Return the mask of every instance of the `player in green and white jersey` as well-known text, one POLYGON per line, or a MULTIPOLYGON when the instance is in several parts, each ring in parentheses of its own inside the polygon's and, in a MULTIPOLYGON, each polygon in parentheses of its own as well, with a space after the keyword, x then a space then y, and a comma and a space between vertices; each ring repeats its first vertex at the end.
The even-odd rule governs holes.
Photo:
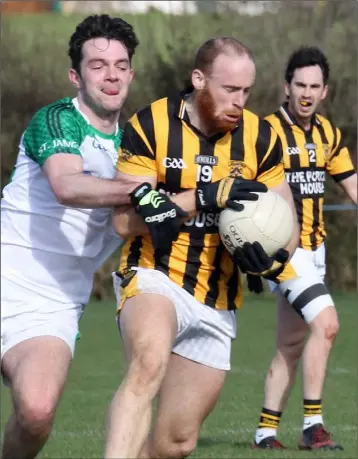
POLYGON ((36 113, 21 138, 18 155, 11 182, 4 188, 1 203, 1 371, 11 387, 14 411, 5 429, 2 458, 34 458, 46 442, 52 428, 55 412, 72 360, 79 320, 90 295, 95 271, 120 244, 120 239, 113 233, 111 221, 111 207, 130 204, 129 193, 133 187, 116 179, 115 165, 122 136, 118 123, 121 108, 126 98, 133 75, 131 60, 138 42, 132 27, 121 19, 103 15, 87 17, 78 25, 69 42, 69 55, 71 59, 70 80, 77 90, 77 98, 65 98, 43 108, 36 113))

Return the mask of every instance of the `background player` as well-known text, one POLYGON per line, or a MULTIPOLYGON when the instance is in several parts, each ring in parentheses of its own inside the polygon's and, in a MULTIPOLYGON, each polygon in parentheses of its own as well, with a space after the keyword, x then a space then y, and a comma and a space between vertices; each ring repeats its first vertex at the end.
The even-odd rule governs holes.
MULTIPOLYGON (((238 267, 220 242, 217 226, 219 211, 226 206, 243 207, 232 200, 257 199, 251 192, 267 190, 266 185, 283 195, 294 209, 293 200, 284 175, 280 144, 269 124, 244 108, 255 78, 255 66, 250 51, 235 38, 225 37, 210 40, 202 45, 197 53, 192 76, 192 87, 177 97, 158 100, 134 115, 125 128, 118 166, 118 177, 123 183, 140 184, 132 194, 133 205, 153 202, 151 187, 160 189, 189 214, 174 242, 163 249, 159 241, 155 251, 155 227, 151 229, 152 240, 145 234, 147 228, 133 210, 126 213, 120 210, 113 216, 117 232, 128 239, 123 247, 119 272, 114 278, 120 311, 119 324, 128 364, 123 381, 112 402, 109 412, 105 458, 165 457, 172 458, 186 457, 194 450, 202 422, 214 407, 223 386, 226 372, 230 367, 231 340, 236 336, 235 308, 241 306, 242 296, 238 267), (150 427, 152 400, 159 392, 159 408, 152 434, 144 445, 150 427)), ((272 269, 274 259, 267 256, 259 245, 256 249, 264 262, 264 269, 275 278, 289 255, 284 249, 280 254, 282 262, 272 269)), ((161 210, 162 219, 172 211, 167 201, 161 210)), ((158 220, 148 213, 146 220, 150 228, 158 220)), ((292 253, 298 241, 294 237, 288 248, 292 253)), ((157 195, 154 200, 161 207, 161 199, 157 195)))
POLYGON ((319 105, 325 98, 328 90, 329 66, 326 56, 316 47, 304 47, 295 51, 289 59, 285 76, 285 90, 288 100, 279 110, 266 118, 282 140, 286 177, 293 194, 301 231, 300 244, 290 262, 298 275, 297 279, 270 286, 277 294, 278 317, 277 322, 276 353, 266 378, 264 406, 261 413, 254 446, 262 448, 280 448, 284 447, 275 439, 280 418, 295 380, 299 359, 303 355, 303 374, 304 410, 303 433, 300 443, 300 449, 343 449, 333 442, 330 433, 323 428, 322 405, 322 394, 328 358, 339 327, 337 314, 333 300, 324 283, 325 269, 325 249, 324 242, 326 235, 323 218, 323 208, 326 172, 342 187, 353 202, 357 204, 357 176, 340 130, 324 117, 315 113, 319 105))

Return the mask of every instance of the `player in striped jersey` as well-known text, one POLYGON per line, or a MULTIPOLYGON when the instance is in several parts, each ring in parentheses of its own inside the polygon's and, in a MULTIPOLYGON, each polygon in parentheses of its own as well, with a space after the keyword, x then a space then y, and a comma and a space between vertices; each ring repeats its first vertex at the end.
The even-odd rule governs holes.
MULTIPOLYGON (((255 79, 255 66, 250 51, 234 38, 226 37, 208 40, 198 51, 192 77, 192 88, 177 96, 156 101, 133 116, 126 126, 118 164, 118 179, 141 184, 133 194, 134 202, 163 205, 163 212, 148 215, 145 219, 149 226, 178 211, 178 207, 168 207, 168 201, 173 201, 188 214, 171 244, 163 248, 168 236, 161 232, 162 241, 158 241, 155 228, 148 235, 147 228, 132 209, 126 214, 120 209, 113 219, 117 231, 127 239, 122 251, 119 269, 114 278, 119 310, 119 327, 129 361, 127 373, 112 403, 110 411, 105 457, 187 457, 195 447, 202 422, 214 407, 224 382, 226 372, 230 367, 231 340, 236 336, 235 309, 241 306, 242 296, 239 269, 222 245, 218 232, 218 215, 222 208, 235 205, 240 209, 242 200, 257 199, 253 192, 266 191, 268 186, 280 193, 289 201, 294 212, 293 198, 284 176, 280 143, 270 124, 243 108, 255 79), (153 431, 148 442, 144 443, 150 425, 152 400, 159 391, 159 409, 153 431), (152 200, 150 187, 144 181, 164 192, 152 200)), ((260 254, 274 279, 278 276, 288 255, 284 249, 282 260, 273 268, 273 260, 260 249, 260 254)), ((294 238, 287 248, 292 253, 298 241, 294 238)), ((254 267, 258 275, 265 270, 254 267)))
POLYGON ((329 433, 323 427, 321 399, 328 357, 338 329, 338 318, 334 303, 324 283, 325 269, 325 255, 324 240, 326 235, 323 217, 323 208, 326 174, 330 175, 345 191, 355 204, 357 203, 357 177, 340 129, 324 117, 316 113, 319 103, 325 99, 328 89, 329 65, 325 56, 318 48, 304 47, 294 52, 288 62, 285 79, 285 88, 288 99, 274 114, 269 115, 267 119, 278 134, 282 142, 286 177, 293 194, 301 231, 299 247, 289 262, 298 274, 297 279, 270 286, 277 293, 278 311, 277 349, 266 380, 264 406, 262 410, 254 446, 264 448, 280 448, 284 447, 276 440, 276 434, 282 412, 295 379, 298 362, 303 353, 303 374, 304 410, 303 433, 300 443, 300 449, 343 449, 333 442, 329 433))

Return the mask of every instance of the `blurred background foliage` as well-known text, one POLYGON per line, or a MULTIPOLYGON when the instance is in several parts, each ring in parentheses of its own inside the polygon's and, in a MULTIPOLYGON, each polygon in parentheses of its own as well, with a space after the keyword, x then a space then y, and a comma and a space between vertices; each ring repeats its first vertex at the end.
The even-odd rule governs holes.
MULTIPOLYGON (((271 10, 255 16, 239 14, 231 9, 234 2, 215 2, 209 13, 203 2, 198 2, 200 13, 193 15, 169 15, 153 9, 145 14, 120 14, 123 18, 132 24, 141 42, 132 61, 136 75, 122 114, 121 124, 137 110, 155 99, 169 95, 184 88, 189 77, 195 51, 201 43, 212 36, 225 35, 236 36, 251 48, 255 54, 257 66, 257 81, 247 107, 263 116, 275 110, 283 100, 283 77, 286 60, 293 49, 304 44, 319 45, 328 56, 331 66, 331 78, 328 97, 320 111, 341 128, 355 163, 357 158, 357 1, 274 1, 271 10)), ((17 154, 17 146, 22 132, 36 110, 58 98, 75 95, 67 76, 69 65, 67 54, 68 40, 75 27, 87 14, 74 14, 67 16, 53 12, 37 14, 17 14, 2 17, 1 38, 1 152, 1 171, 2 187, 7 183, 17 154)), ((356 289, 357 260, 356 249, 357 228, 356 212, 352 211, 326 212, 328 259, 328 285, 339 290, 356 289)), ((110 273, 118 265, 118 253, 97 273, 93 295, 99 298, 105 298, 112 294, 110 273)), ((328 178, 327 185, 326 204, 346 202, 345 194, 328 178)))

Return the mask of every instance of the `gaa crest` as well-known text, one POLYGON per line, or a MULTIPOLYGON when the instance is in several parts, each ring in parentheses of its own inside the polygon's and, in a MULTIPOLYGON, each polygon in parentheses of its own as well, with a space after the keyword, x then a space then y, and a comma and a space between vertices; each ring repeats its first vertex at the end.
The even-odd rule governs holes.
POLYGON ((329 144, 323 144, 323 150, 324 154, 325 162, 328 163, 328 161, 330 153, 330 148, 329 144))
POLYGON ((246 167, 246 164, 242 161, 234 160, 232 160, 228 162, 230 172, 229 173, 230 177, 238 177, 243 175, 243 172, 246 167))
POLYGON ((129 161, 130 159, 133 155, 133 153, 132 153, 126 149, 122 148, 121 147, 120 153, 120 157, 125 161, 129 161))

